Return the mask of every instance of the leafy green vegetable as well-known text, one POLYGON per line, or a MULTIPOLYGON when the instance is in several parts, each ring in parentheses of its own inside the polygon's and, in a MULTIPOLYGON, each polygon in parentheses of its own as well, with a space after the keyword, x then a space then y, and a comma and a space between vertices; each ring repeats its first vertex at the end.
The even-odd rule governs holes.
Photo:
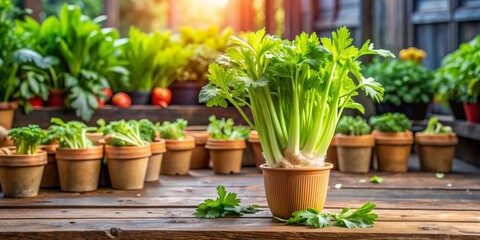
POLYGON ((371 117, 370 119, 370 123, 374 128, 376 130, 382 132, 403 132, 409 129, 411 125, 410 121, 409 120, 404 114, 398 113, 387 113, 385 114, 371 117))
POLYGON ((52 138, 58 139, 59 143, 59 147, 64 148, 76 149, 87 148, 93 147, 93 143, 86 137, 87 127, 84 123, 76 121, 71 121, 66 123, 62 120, 58 118, 52 118, 51 122, 55 124, 49 127, 49 133, 54 137, 52 138))
POLYGON ((217 120, 216 116, 212 115, 209 118, 210 123, 207 128, 208 133, 210 133, 212 139, 224 139, 228 140, 243 139, 247 139, 250 131, 249 127, 239 126, 234 126, 234 121, 230 118, 226 119, 224 118, 217 120))
POLYGON ((384 179, 383 178, 376 175, 374 176, 371 178, 370 177, 370 182, 373 183, 375 183, 380 184, 384 182, 384 179))
POLYGON ((431 117, 428 122, 427 127, 423 132, 423 133, 432 134, 448 134, 452 133, 452 128, 448 126, 445 126, 439 122, 438 118, 434 117, 431 117))
POLYGON ((437 179, 443 179, 445 176, 445 174, 443 173, 436 173, 435 175, 437 179))
POLYGON ((89 128, 88 130, 89 132, 94 131, 94 132, 103 133, 106 126, 106 121, 103 119, 99 119, 96 121, 97 127, 89 128))
POLYGON ((137 121, 130 121, 128 122, 124 120, 117 121, 112 121, 105 127, 104 131, 105 139, 108 145, 113 146, 140 146, 148 144, 148 142, 144 141, 141 137, 140 127, 140 123, 137 121))
POLYGON ((150 120, 146 119, 142 119, 138 121, 138 122, 140 126, 140 135, 142 139, 143 140, 150 143, 155 140, 156 136, 156 128, 155 126, 150 120))
POLYGON ((373 226, 378 217, 375 213, 371 213, 376 206, 373 202, 368 202, 358 209, 352 212, 349 208, 343 208, 340 213, 336 214, 326 213, 321 213, 315 209, 309 208, 306 210, 299 211, 292 213, 293 217, 289 219, 285 219, 274 217, 276 219, 287 224, 305 225, 314 228, 322 228, 327 227, 332 225, 332 221, 336 221, 336 226, 343 227, 351 229, 358 228, 369 228, 373 226))
POLYGON ((241 206, 238 204, 242 201, 237 198, 236 193, 231 192, 227 192, 223 186, 217 186, 217 190, 218 196, 215 200, 213 199, 207 199, 202 203, 198 205, 196 211, 193 215, 198 218, 216 218, 230 216, 241 216, 245 213, 254 213, 258 211, 258 206, 253 205, 247 206, 241 206))
POLYGON ((336 132, 341 134, 355 136, 365 135, 370 134, 371 128, 366 121, 366 120, 359 116, 354 117, 350 116, 343 116, 339 121, 337 125, 336 132))
POLYGON ((36 154, 39 146, 43 139, 47 137, 47 135, 45 131, 41 129, 38 125, 29 125, 25 127, 14 128, 9 131, 8 136, 11 137, 15 144, 16 150, 16 154, 36 154))
POLYGON ((166 121, 161 124, 157 123, 157 128, 160 133, 161 138, 166 139, 168 139, 181 140, 186 138, 184 131, 188 124, 188 121, 187 121, 183 119, 177 119, 176 122, 170 123, 172 122, 166 121))
POLYGON ((354 108, 363 112, 363 107, 350 97, 357 95, 361 88, 368 95, 379 102, 383 97, 383 87, 372 78, 365 79, 361 73, 358 58, 364 55, 375 54, 386 56, 394 56, 390 52, 383 50, 374 50, 369 40, 359 49, 351 45, 353 41, 347 28, 343 27, 332 33, 332 38, 318 38, 316 34, 309 35, 304 33, 296 37, 294 41, 282 40, 277 37, 266 35, 264 29, 250 34, 246 41, 231 36, 231 46, 226 50, 226 54, 219 57, 218 62, 209 66, 209 84, 202 88, 199 98, 199 102, 205 102, 208 107, 215 106, 227 107, 227 100, 239 111, 251 128, 257 130, 268 166, 286 167, 293 165, 318 165, 322 163, 330 142, 334 134, 336 125, 344 108, 354 108), (248 118, 241 106, 251 108, 253 119, 248 118), (349 76, 355 76, 356 82, 349 76))

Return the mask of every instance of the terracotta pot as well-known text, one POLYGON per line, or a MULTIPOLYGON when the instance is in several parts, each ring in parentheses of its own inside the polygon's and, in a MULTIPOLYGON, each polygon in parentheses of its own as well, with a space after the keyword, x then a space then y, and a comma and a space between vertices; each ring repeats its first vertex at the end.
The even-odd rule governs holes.
POLYGON ((336 135, 337 150, 338 156, 339 170, 343 172, 364 173, 368 173, 370 169, 372 153, 372 149, 374 146, 374 138, 372 134, 359 136, 349 136, 341 134, 336 135))
POLYGON ((325 203, 328 187, 330 171, 333 167, 331 163, 326 162, 324 167, 314 168, 272 168, 265 165, 267 164, 260 165, 263 172, 265 189, 266 196, 269 208, 273 215, 282 218, 289 219, 293 212, 309 208, 313 208, 322 211, 325 203))
POLYGON ((245 139, 230 140, 212 139, 208 139, 207 143, 204 147, 209 150, 213 165, 213 169, 215 173, 223 174, 227 174, 240 173, 242 165, 243 153, 246 146, 245 139))
POLYGON ((380 171, 391 172, 408 172, 408 162, 410 155, 413 142, 413 135, 411 131, 395 133, 372 131, 375 139, 375 149, 380 171))
POLYGON ((261 144, 259 139, 258 134, 256 131, 251 131, 249 135, 249 142, 251 145, 254 155, 256 167, 259 172, 263 172, 262 171, 260 168, 261 165, 265 163, 265 159, 263 155, 262 150, 261 144))
POLYGON ((29 155, 8 155, 4 152, 0 150, 0 181, 3 193, 5 197, 16 198, 32 197, 37 196, 41 181, 45 164, 47 164, 47 153, 40 150, 37 154, 29 155))
POLYGON ((47 153, 47 164, 46 164, 44 169, 40 187, 45 188, 55 188, 60 186, 59 178, 56 160, 56 151, 57 145, 45 145, 47 146, 42 146, 41 149, 47 153))
POLYGON ((88 132, 90 133, 86 133, 86 137, 91 141, 92 141, 93 144, 97 146, 100 145, 100 141, 103 137, 103 133, 101 132, 88 132))
POLYGON ((105 152, 107 159, 107 165, 112 187, 116 189, 123 189, 127 190, 134 189, 143 189, 149 158, 152 154, 150 144, 142 146, 132 146, 120 147, 105 145, 105 152))
POLYGON ((204 169, 209 168, 210 157, 209 152, 205 147, 205 145, 210 135, 208 132, 204 131, 185 131, 185 134, 194 138, 195 139, 195 143, 196 145, 192 152, 191 162, 190 165, 190 169, 204 169))
POLYGON ((4 127, 0 126, 0 148, 5 147, 9 147, 14 146, 14 144, 10 136, 8 136, 8 132, 4 127))
POLYGON ((18 104, 15 102, 0 102, 0 126, 5 127, 3 128, 9 129, 12 127, 13 123, 14 115, 15 111, 18 107, 18 104))
POLYGON ((30 99, 29 100, 30 105, 34 108, 39 108, 43 107, 44 103, 43 105, 43 99, 41 97, 37 96, 35 97, 34 97, 30 99))
POLYGON ((419 154, 421 170, 429 172, 452 172, 452 167, 453 160, 455 153, 455 147, 458 143, 458 139, 455 133, 447 134, 427 134, 419 132, 415 134, 415 139, 417 147, 419 154))
POLYGON ((163 156, 163 155, 166 151, 166 147, 165 140, 161 139, 158 140, 151 143, 151 150, 152 154, 149 158, 146 175, 145 178, 145 182, 149 182, 158 181, 159 179, 160 172, 163 156))
POLYGON ((336 139, 335 135, 332 139, 332 140, 327 151, 327 153, 326 160, 324 161, 331 163, 333 166, 332 170, 338 170, 338 164, 337 145, 336 139))
POLYGON ((170 89, 172 93, 172 97, 171 104, 180 105, 197 105, 199 104, 198 100, 198 96, 200 91, 204 84, 196 81, 178 82, 176 81, 170 85, 169 88, 170 89))
POLYGON ((129 91, 127 93, 131 99, 131 104, 134 105, 148 105, 150 102, 151 95, 151 91, 129 91))
POLYGON ((60 107, 64 108, 65 106, 65 100, 68 95, 68 91, 67 90, 59 89, 53 89, 49 91, 49 96, 47 102, 47 106, 56 107, 60 107))
POLYGON ((161 168, 161 174, 168 175, 184 175, 188 174, 189 169, 192 155, 192 151, 195 147, 195 141, 193 137, 187 136, 187 138, 182 140, 176 140, 166 139, 166 145, 167 151, 164 155, 161 168))
POLYGON ((56 157, 60 181, 61 190, 69 192, 84 192, 97 190, 100 171, 101 161, 103 157, 103 146, 96 146, 91 148, 76 149, 62 148, 57 148, 56 157))
POLYGON ((476 102, 478 103, 464 103, 464 108, 466 116, 467 121, 473 123, 480 123, 480 103, 476 102))

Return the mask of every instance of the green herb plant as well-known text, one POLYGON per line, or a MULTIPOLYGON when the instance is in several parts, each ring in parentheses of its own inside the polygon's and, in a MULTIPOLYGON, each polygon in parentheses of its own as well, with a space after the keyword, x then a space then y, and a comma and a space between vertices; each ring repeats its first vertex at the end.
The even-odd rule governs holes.
POLYGON ((141 138, 143 141, 151 143, 152 142, 155 140, 157 135, 156 136, 157 130, 155 124, 153 124, 150 120, 146 119, 142 119, 138 121, 138 123, 140 126, 140 134, 141 138))
POLYGON ((383 87, 372 78, 364 78, 360 70, 360 57, 366 55, 394 56, 390 52, 383 50, 375 50, 369 40, 359 49, 351 45, 353 41, 347 28, 343 27, 332 33, 332 38, 318 38, 316 34, 303 33, 297 36, 294 41, 282 40, 275 36, 266 35, 264 29, 250 34, 245 41, 236 37, 231 36, 231 46, 227 48, 226 53, 218 58, 218 63, 211 64, 209 68, 209 84, 202 88, 199 98, 199 102, 206 103, 208 107, 215 106, 227 107, 229 101, 239 111, 251 128, 258 132, 267 164, 272 167, 292 167, 292 165, 311 166, 322 165, 330 142, 335 132, 335 127, 344 109, 352 108, 364 111, 363 106, 353 101, 352 97, 357 95, 359 90, 365 91, 367 95, 378 101, 383 100, 383 87), (253 119, 249 118, 243 110, 242 105, 251 109, 253 119))
POLYGON ((137 121, 130 121, 120 120, 118 121, 112 121, 105 127, 104 131, 105 139, 108 145, 113 146, 141 146, 149 144, 141 138, 140 123, 137 121))
POLYGON ((373 127, 376 130, 382 132, 404 132, 406 131, 410 128, 411 124, 409 120, 404 114, 398 113, 387 113, 385 114, 371 117, 370 119, 370 123, 373 127))
POLYGON ((337 125, 336 132, 345 135, 355 136, 366 135, 370 134, 371 130, 371 128, 366 121, 366 120, 359 116, 354 117, 352 116, 343 116, 339 121, 337 125))
POLYGON ((165 139, 180 140, 187 138, 184 132, 189 122, 183 119, 178 119, 174 122, 172 122, 166 121, 161 124, 157 123, 156 127, 158 131, 160 134, 161 138, 165 139))
POLYGON ((26 154, 30 155, 32 154, 36 154, 38 150, 38 147, 40 144, 47 136, 46 132, 37 125, 28 125, 28 126, 16 128, 11 129, 7 135, 11 137, 15 144, 15 154, 26 154))
POLYGON ((431 117, 428 122, 427 127, 423 132, 423 133, 432 134, 448 134, 452 133, 452 128, 449 126, 445 126, 439 122, 438 118, 434 117, 431 117))
POLYGON ((213 115, 208 118, 210 122, 207 128, 207 131, 210 135, 212 139, 234 140, 239 139, 247 139, 250 131, 249 127, 241 126, 234 126, 234 122, 232 118, 224 119, 226 118, 218 119, 213 115))
POLYGON ((86 135, 88 128, 84 123, 76 121, 70 121, 66 123, 62 120, 58 118, 52 118, 50 122, 56 125, 50 125, 49 129, 49 133, 54 137, 52 138, 58 139, 60 148, 81 149, 86 148, 90 148, 94 146, 92 142, 86 137, 86 135))
POLYGON ((193 215, 198 218, 217 218, 231 216, 241 216, 244 214, 254 213, 258 211, 258 206, 254 205, 245 206, 241 206, 238 204, 242 201, 237 198, 236 193, 226 191, 224 186, 217 186, 217 192, 218 196, 215 200, 213 199, 206 199, 203 203, 199 204, 194 214, 193 215))

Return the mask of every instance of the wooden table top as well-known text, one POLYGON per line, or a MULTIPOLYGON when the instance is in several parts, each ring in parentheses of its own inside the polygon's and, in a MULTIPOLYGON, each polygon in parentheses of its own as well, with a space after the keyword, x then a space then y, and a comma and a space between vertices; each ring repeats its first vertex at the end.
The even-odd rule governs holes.
POLYGON ((268 209, 264 193, 262 175, 253 168, 244 168, 242 174, 234 175, 216 175, 210 170, 191 170, 189 176, 160 176, 160 183, 148 183, 143 190, 133 191, 123 191, 104 188, 88 193, 65 193, 58 190, 48 190, 42 189, 38 197, 26 199, 14 199, 0 198, 0 239, 198 239, 394 239, 412 238, 417 239, 480 239, 480 174, 446 174, 443 179, 437 179, 434 173, 424 173, 414 172, 403 174, 375 173, 363 174, 351 174, 332 171, 325 211, 337 212, 344 207, 356 208, 369 201, 376 202, 379 219, 373 228, 365 229, 348 229, 336 227, 313 229, 302 226, 288 226, 273 219, 268 209), (216 198, 216 185, 224 185, 228 191, 236 192, 242 201, 241 205, 254 204, 260 205, 262 211, 237 218, 209 219, 196 219, 192 215, 197 205, 207 198, 216 198), (376 174, 385 178, 384 184, 360 183, 360 179, 368 179, 376 174), (341 190, 333 187, 339 183, 343 184, 341 190))

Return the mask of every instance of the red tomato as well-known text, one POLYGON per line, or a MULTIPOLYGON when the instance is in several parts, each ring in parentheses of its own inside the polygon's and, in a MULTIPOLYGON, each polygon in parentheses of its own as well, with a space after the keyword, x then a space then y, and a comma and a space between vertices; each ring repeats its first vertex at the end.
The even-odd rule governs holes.
POLYGON ((152 91, 152 97, 151 95, 152 104, 157 106, 166 107, 170 104, 172 96, 171 93, 170 89, 166 88, 154 88, 152 91))
POLYGON ((112 96, 112 90, 109 88, 106 88, 102 89, 103 94, 106 96, 107 102, 112 96))
POLYGON ((131 100, 129 96, 126 93, 120 92, 118 93, 117 93, 113 96, 112 101, 113 105, 118 106, 116 107, 126 108, 131 106, 131 100))

